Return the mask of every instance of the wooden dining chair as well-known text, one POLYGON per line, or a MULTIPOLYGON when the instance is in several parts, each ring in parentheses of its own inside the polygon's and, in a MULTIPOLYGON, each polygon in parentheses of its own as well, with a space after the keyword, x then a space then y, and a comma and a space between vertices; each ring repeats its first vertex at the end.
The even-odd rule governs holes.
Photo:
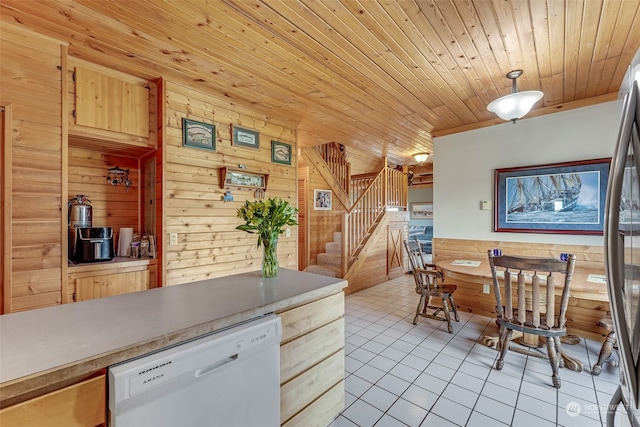
POLYGON ((500 328, 497 347, 500 354, 495 366, 497 370, 502 370, 507 351, 511 350, 537 357, 548 358, 551 364, 553 387, 560 389, 561 383, 558 371, 563 362, 560 356, 561 350, 560 338, 566 335, 566 315, 570 290, 576 259, 575 255, 569 254, 566 261, 558 259, 509 256, 505 255, 494 255, 494 250, 489 250, 488 255, 493 281, 493 288, 496 300, 497 322, 500 328), (513 331, 517 331, 527 334, 542 337, 546 340, 547 354, 544 353, 510 345, 513 331), (560 279, 563 283, 557 289, 560 293, 560 301, 556 305, 556 284, 560 279), (501 279, 504 284, 504 296, 500 283, 501 279))
POLYGON ((406 249, 414 279, 416 292, 421 296, 416 310, 416 314, 412 322, 416 326, 419 316, 421 316, 447 322, 448 332, 452 334, 453 330, 451 323, 451 313, 453 313, 455 321, 459 323, 459 318, 453 295, 458 286, 451 284, 444 284, 444 277, 441 272, 437 271, 434 264, 425 263, 421 251, 419 241, 410 241, 404 240, 404 245, 406 249), (430 305, 432 296, 441 300, 442 306, 434 306, 430 305), (434 311, 428 314, 428 310, 434 311), (445 316, 439 315, 441 313, 445 316))

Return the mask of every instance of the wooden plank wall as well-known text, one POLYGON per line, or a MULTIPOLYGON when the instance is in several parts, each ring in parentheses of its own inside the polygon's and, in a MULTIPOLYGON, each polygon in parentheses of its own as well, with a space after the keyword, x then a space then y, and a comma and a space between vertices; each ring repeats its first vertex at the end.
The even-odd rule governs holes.
POLYGON ((604 271, 604 257, 603 246, 552 244, 521 242, 513 242, 494 240, 476 240, 433 238, 433 258, 435 262, 445 259, 456 258, 467 258, 486 259, 488 249, 500 248, 504 254, 511 254, 521 256, 539 256, 555 258, 559 258, 561 253, 572 253, 576 255, 577 261, 577 266, 596 269, 604 271))
POLYGON ((61 208, 66 203, 63 199, 62 171, 63 167, 62 128, 62 48, 61 43, 3 22, 0 34, 0 49, 2 57, 0 64, 0 106, 11 105, 13 116, 11 126, 12 139, 8 148, 12 153, 11 173, 12 178, 11 201, 10 221, 12 234, 10 248, 11 253, 4 253, 10 260, 11 279, 5 290, 5 312, 13 312, 59 304, 61 300, 62 282, 62 239, 61 208))
POLYGON ((351 294, 379 284, 403 275, 406 271, 407 260, 404 247, 401 248, 401 253, 403 264, 403 268, 395 268, 389 271, 388 267, 389 247, 392 242, 392 238, 390 230, 396 230, 401 229, 405 239, 408 234, 408 211, 396 212, 390 211, 385 214, 387 218, 380 223, 371 238, 370 244, 361 256, 365 260, 355 273, 348 278, 349 285, 345 290, 345 294, 351 294))
MULTIPOLYGON (((173 285, 261 269, 262 252, 256 248, 257 236, 234 229, 243 222, 236 216, 237 209, 247 200, 255 200, 254 190, 231 188, 234 202, 225 202, 221 199, 225 191, 220 188, 220 168, 225 166, 237 168, 239 164, 246 165, 246 171, 269 174, 266 197, 280 197, 297 207, 297 153, 295 125, 277 121, 236 105, 225 99, 209 95, 179 84, 167 81, 166 86, 165 134, 164 139, 164 220, 166 233, 178 233, 178 245, 164 245, 166 269, 165 285, 173 285), (182 121, 183 117, 216 125, 216 152, 182 146, 182 121), (231 146, 231 123, 260 132, 259 150, 231 146), (271 163, 271 140, 289 143, 293 148, 292 166, 271 163)), ((292 226, 290 237, 280 236, 278 258, 281 267, 297 269, 297 228, 292 226)))
POLYGON ((93 220, 93 226, 104 226, 113 227, 114 233, 118 233, 121 227, 134 227, 134 233, 142 234, 139 219, 139 199, 140 187, 139 160, 133 158, 111 155, 91 150, 69 147, 68 199, 73 198, 78 194, 82 194, 91 200, 93 220), (112 186, 106 179, 108 168, 117 167, 131 170, 129 175, 132 185, 127 189, 122 185, 112 186))

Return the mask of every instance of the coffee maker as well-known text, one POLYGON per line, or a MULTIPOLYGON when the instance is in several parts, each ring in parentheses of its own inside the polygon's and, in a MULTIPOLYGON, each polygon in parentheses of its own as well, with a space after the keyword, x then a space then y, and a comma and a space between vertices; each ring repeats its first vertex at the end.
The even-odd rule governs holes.
POLYGON ((68 201, 69 228, 68 257, 70 261, 77 262, 84 262, 107 261, 113 259, 113 233, 111 227, 92 227, 92 209, 91 202, 85 195, 78 195, 68 201))

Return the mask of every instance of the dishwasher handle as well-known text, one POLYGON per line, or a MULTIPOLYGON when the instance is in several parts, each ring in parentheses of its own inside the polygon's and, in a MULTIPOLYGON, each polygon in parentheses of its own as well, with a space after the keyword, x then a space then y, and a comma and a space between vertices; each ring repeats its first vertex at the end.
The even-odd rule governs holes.
POLYGON ((220 360, 213 363, 203 368, 199 369, 195 371, 195 377, 198 378, 206 375, 228 364, 233 362, 239 358, 237 353, 233 355, 220 360))

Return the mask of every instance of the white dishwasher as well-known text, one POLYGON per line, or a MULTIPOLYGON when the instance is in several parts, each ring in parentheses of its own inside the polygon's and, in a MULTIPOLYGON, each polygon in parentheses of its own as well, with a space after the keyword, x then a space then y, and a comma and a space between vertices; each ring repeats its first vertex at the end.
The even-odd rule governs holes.
POLYGON ((202 427, 274 427, 280 425, 280 357, 281 323, 279 317, 271 314, 163 350, 112 366, 108 368, 109 425, 116 427, 181 427, 185 426, 202 427))

